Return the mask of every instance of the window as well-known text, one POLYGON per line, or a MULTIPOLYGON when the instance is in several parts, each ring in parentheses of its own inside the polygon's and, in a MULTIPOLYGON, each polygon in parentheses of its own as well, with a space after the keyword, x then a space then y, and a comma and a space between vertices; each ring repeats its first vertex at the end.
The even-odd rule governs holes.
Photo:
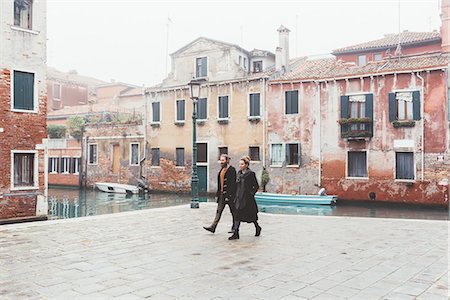
POLYGON ((277 166, 281 166, 283 164, 282 145, 283 144, 272 144, 271 147, 271 165, 277 166))
POLYGON ((32 73, 17 71, 13 71, 13 81, 14 99, 13 108, 19 110, 23 110, 32 111, 35 109, 34 100, 34 74, 32 73))
POLYGON ((130 165, 136 166, 139 165, 140 155, 140 144, 138 143, 131 143, 130 146, 130 165))
POLYGON ((239 64, 241 67, 242 63, 242 56, 239 56, 239 64))
POLYGON ((247 70, 247 59, 245 56, 243 59, 243 65, 245 70, 247 70))
POLYGON ((396 155, 396 179, 414 180, 415 176, 414 158, 414 154, 411 152, 397 152, 396 155))
POLYGON ((61 85, 56 83, 54 84, 53 85, 53 98, 56 99, 61 99, 61 85))
POLYGON ((202 163, 207 163, 208 161, 207 152, 208 154, 208 148, 206 143, 197 143, 197 162, 202 163))
POLYGON ((176 148, 176 166, 185 166, 185 149, 183 148, 176 148))
MULTIPOLYGON (((349 118, 355 119, 359 119, 367 117, 366 116, 366 96, 364 95, 355 95, 353 96, 349 96, 349 118)), ((350 130, 352 131, 365 130, 365 124, 363 123, 356 123, 350 125, 350 130)))
POLYGON ((207 75, 207 57, 196 58, 196 77, 206 77, 207 75))
POLYGON ((220 160, 220 156, 223 154, 228 154, 228 147, 224 146, 222 147, 218 147, 219 157, 218 155, 218 160, 220 160))
POLYGON ((366 152, 348 152, 348 177, 364 177, 364 178, 368 177, 367 164, 367 156, 366 152))
POLYGON ((89 150, 88 157, 88 163, 91 165, 96 165, 98 162, 98 145, 96 144, 89 144, 88 152, 89 150))
POLYGON ((70 157, 62 157, 61 160, 61 173, 65 174, 69 174, 70 172, 70 157))
POLYGON ((389 118, 390 122, 399 121, 405 121, 420 120, 420 91, 406 91, 404 92, 397 92, 389 94, 389 118))
POLYGON ((379 61, 382 60, 382 53, 375 53, 374 55, 374 59, 375 61, 379 61))
POLYGON ((300 145, 298 144, 287 144, 286 147, 286 151, 287 165, 300 165, 300 145))
POLYGON ((254 161, 260 161, 260 148, 257 146, 250 146, 249 149, 249 155, 251 160, 254 161))
POLYGON ((185 100, 177 100, 176 103, 176 121, 185 121, 185 100))
POLYGON ((219 114, 218 118, 221 119, 227 119, 229 116, 228 97, 229 96, 220 96, 219 99, 219 107, 218 112, 219 110, 219 114))
POLYGON ((153 123, 157 123, 161 121, 160 112, 160 102, 153 102, 152 105, 152 121, 153 123))
POLYGON ((59 158, 57 157, 49 157, 48 170, 49 173, 53 173, 54 174, 59 172, 59 158))
POLYGON ((158 148, 153 148, 151 149, 152 153, 152 161, 151 159, 152 166, 160 166, 160 149, 158 148))
POLYGON ((263 64, 262 61, 254 61, 253 64, 253 72, 262 72, 263 68, 263 64))
POLYGON ((71 162, 71 173, 75 174, 79 174, 80 172, 80 165, 81 160, 80 157, 72 157, 71 162))
POLYGON ((35 155, 38 154, 30 153, 13 153, 13 164, 14 176, 13 187, 35 187, 36 183, 35 180, 38 178, 35 178, 35 167, 37 167, 35 164, 35 155))
POLYGON ((258 93, 253 93, 255 94, 250 94, 250 104, 249 102, 250 108, 250 117, 255 117, 260 116, 260 94, 258 93))
POLYGON ((200 98, 198 99, 197 108, 197 116, 198 120, 206 120, 207 118, 207 98, 200 98))
POLYGON ((32 0, 14 0, 14 25, 23 28, 32 30, 32 0))
POLYGON ((299 111, 298 91, 286 91, 285 94, 285 114, 297 114, 299 111))
POLYGON ((359 55, 358 58, 358 66, 365 66, 366 64, 366 55, 359 55))

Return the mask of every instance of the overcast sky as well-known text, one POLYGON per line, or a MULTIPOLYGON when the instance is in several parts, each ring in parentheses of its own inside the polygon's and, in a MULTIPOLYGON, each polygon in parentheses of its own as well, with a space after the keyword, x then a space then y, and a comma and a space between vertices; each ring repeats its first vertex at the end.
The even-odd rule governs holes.
MULTIPOLYGON (((159 82, 166 76, 166 60, 167 26, 169 22, 169 53, 173 52, 200 36, 238 44, 248 50, 255 48, 264 49, 274 52, 278 42, 276 29, 282 24, 291 29, 290 42, 290 57, 330 53, 333 49, 382 37, 388 33, 397 33, 399 29, 399 0, 368 0, 324 1, 318 0, 276 1, 193 1, 107 0, 48 0, 48 65, 64 71, 75 69, 81 74, 96 77, 107 81, 113 80, 139 85, 151 85, 159 82)), ((400 0, 400 30, 419 31, 430 31, 439 29, 440 24, 438 0, 400 0)))

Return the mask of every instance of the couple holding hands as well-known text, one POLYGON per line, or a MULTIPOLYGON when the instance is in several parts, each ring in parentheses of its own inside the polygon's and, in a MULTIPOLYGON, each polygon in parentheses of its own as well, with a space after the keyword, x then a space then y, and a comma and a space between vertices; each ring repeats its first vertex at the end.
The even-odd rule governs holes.
POLYGON ((246 156, 242 157, 239 162, 239 170, 237 173, 234 167, 230 165, 230 157, 226 154, 221 154, 220 159, 221 169, 218 175, 218 187, 216 195, 218 204, 215 218, 211 226, 202 228, 213 233, 214 233, 223 211, 228 203, 233 219, 233 224, 230 233, 233 233, 229 240, 239 239, 239 228, 241 222, 254 223, 256 232, 254 236, 259 236, 261 232, 261 228, 258 223, 258 208, 254 196, 259 188, 255 173, 249 168, 250 162, 250 157, 246 156))

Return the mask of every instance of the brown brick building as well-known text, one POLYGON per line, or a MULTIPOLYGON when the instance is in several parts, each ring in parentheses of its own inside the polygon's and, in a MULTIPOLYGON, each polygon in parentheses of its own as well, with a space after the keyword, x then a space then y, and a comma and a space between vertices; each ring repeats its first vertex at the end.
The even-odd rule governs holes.
POLYGON ((45 157, 43 141, 47 136, 46 129, 47 96, 46 87, 46 1, 21 1, 23 5, 15 5, 15 0, 0 1, 0 59, 0 197, 0 219, 31 217, 39 215, 47 216, 45 157))

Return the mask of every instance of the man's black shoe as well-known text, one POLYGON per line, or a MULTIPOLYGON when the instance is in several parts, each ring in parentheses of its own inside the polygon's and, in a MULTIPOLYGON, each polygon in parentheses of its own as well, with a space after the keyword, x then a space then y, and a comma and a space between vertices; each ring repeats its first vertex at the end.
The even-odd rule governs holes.
POLYGON ((203 227, 204 229, 212 233, 215 233, 215 227, 203 227))

